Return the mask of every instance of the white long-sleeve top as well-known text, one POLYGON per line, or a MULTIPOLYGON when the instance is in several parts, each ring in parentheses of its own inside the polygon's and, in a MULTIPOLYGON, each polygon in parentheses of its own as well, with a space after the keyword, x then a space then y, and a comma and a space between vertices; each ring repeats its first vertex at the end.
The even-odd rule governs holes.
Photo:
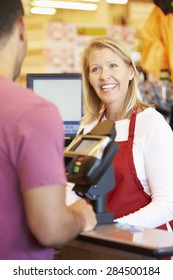
MULTIPOLYGON (((171 128, 161 114, 152 108, 149 108, 138 114, 136 119, 135 134, 133 146, 133 150, 134 162, 137 174, 138 177, 145 191, 152 199, 148 205, 133 213, 116 220, 122 223, 126 223, 143 227, 154 228, 159 226, 173 219, 173 133, 171 128)), ((123 141, 128 139, 129 119, 116 121, 115 126, 117 134, 115 140, 116 141, 123 141)), ((96 121, 89 125, 81 125, 80 130, 84 128, 84 134, 88 133, 97 123, 96 121)))

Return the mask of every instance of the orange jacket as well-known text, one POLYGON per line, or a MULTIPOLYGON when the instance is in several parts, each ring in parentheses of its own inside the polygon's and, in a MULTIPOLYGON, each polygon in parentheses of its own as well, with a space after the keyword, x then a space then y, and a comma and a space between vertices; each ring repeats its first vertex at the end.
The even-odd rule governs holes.
POLYGON ((141 64, 142 68, 148 72, 154 73, 157 78, 160 79, 160 69, 167 69, 170 71, 172 83, 173 85, 173 15, 172 13, 165 15, 161 9, 157 6, 155 6, 148 18, 145 24, 142 35, 143 39, 143 47, 141 60, 141 64))

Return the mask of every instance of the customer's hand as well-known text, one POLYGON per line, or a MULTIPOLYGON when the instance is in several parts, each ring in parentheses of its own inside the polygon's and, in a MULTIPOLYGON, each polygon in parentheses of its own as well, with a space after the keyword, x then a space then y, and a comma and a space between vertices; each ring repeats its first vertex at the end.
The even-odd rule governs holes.
POLYGON ((81 199, 77 201, 69 206, 69 209, 78 213, 81 219, 82 223, 82 231, 89 231, 94 229, 97 223, 97 221, 95 213, 92 206, 83 199, 81 199))

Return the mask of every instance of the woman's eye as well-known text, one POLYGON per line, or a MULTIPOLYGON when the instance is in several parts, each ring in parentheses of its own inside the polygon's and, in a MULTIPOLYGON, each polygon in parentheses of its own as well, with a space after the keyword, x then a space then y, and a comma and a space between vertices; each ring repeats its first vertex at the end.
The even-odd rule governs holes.
POLYGON ((99 67, 94 67, 92 68, 91 69, 92 74, 93 73, 97 73, 99 71, 99 67))
POLYGON ((110 68, 114 68, 118 67, 117 64, 113 63, 109 65, 112 67, 110 68))

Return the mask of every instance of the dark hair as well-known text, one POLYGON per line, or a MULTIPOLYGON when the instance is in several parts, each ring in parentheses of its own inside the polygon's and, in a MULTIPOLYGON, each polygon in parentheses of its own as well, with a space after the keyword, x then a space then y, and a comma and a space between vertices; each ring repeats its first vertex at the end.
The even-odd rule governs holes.
POLYGON ((9 35, 13 29, 13 27, 15 23, 20 16, 24 16, 24 9, 21 0, 0 0, 0 39, 4 37, 9 35))
POLYGON ((163 0, 165 1, 161 0, 155 0, 153 1, 163 12, 163 13, 167 15, 168 14, 173 13, 173 1, 169 0, 163 0))

